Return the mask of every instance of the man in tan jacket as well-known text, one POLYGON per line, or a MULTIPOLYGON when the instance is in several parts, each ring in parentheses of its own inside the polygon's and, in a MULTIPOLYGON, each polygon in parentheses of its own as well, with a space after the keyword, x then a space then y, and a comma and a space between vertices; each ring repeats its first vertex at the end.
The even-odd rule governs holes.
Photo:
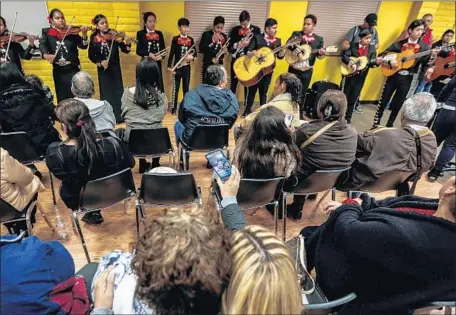
POLYGON ((289 73, 282 73, 277 79, 275 83, 274 90, 271 100, 266 104, 258 108, 253 112, 246 116, 239 126, 235 127, 234 132, 234 136, 236 141, 246 132, 259 112, 266 107, 273 106, 283 111, 286 116, 291 117, 291 126, 295 128, 299 127, 301 124, 299 120, 298 105, 297 105, 301 97, 302 91, 302 86, 301 82, 296 75, 289 73))
POLYGON ((38 192, 44 191, 45 189, 38 177, 33 174, 32 170, 25 166, 9 155, 9 152, 0 147, 0 194, 1 199, 7 202, 19 211, 22 211, 38 192))

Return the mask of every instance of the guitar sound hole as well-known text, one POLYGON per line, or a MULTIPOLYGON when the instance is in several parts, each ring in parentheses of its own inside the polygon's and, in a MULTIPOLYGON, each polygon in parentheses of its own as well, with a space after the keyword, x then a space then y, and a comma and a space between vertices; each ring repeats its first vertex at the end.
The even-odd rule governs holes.
POLYGON ((402 61, 403 63, 407 61, 407 58, 406 57, 402 57, 401 59, 401 63, 402 61))
POLYGON ((259 64, 263 63, 267 60, 267 56, 262 54, 260 55, 256 58, 256 63, 259 64))

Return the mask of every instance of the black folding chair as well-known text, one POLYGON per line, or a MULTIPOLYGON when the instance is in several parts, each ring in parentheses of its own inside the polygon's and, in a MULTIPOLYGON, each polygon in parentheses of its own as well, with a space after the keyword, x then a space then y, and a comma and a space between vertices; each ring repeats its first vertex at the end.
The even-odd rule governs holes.
POLYGON ((229 125, 225 124, 218 125, 200 125, 196 126, 191 138, 188 144, 183 143, 182 140, 178 144, 179 157, 183 157, 183 165, 184 171, 188 170, 186 158, 186 154, 193 151, 198 152, 207 152, 212 150, 219 149, 226 150, 228 159, 230 158, 229 145, 229 125))
MULTIPOLYGON (((241 179, 238 193, 236 198, 237 198, 238 203, 242 210, 248 210, 255 209, 255 210, 268 205, 274 205, 274 231, 277 236, 278 222, 279 199, 282 192, 282 188, 285 180, 284 177, 275 177, 277 178, 265 179, 247 179, 245 178, 241 179)), ((218 210, 221 211, 221 205, 222 197, 216 180, 213 180, 212 185, 212 193, 218 210)), ((283 239, 285 239, 285 230, 283 230, 283 239)))
MULTIPOLYGON (((26 166, 45 161, 45 157, 39 153, 39 151, 34 144, 29 135, 25 132, 12 132, 8 133, 0 133, 0 146, 6 150, 7 150, 10 155, 26 166)), ((49 175, 51 183, 51 188, 53 200, 54 205, 56 205, 56 199, 52 172, 49 169, 49 175)))
POLYGON ((194 176, 190 173, 145 173, 142 177, 141 184, 136 201, 136 216, 137 234, 139 237, 139 222, 140 216, 144 224, 145 222, 144 206, 178 206, 192 204, 194 203, 202 206, 202 200, 200 190, 196 183, 194 176))
POLYGON ((83 188, 81 192, 79 211, 74 211, 70 210, 72 217, 73 228, 76 228, 77 233, 79 236, 88 262, 90 262, 90 258, 80 224, 79 222, 78 215, 83 215, 90 212, 107 209, 121 202, 124 202, 124 213, 126 213, 128 201, 135 196, 136 191, 131 170, 128 168, 117 173, 98 179, 90 181, 83 188))
POLYGON ((396 196, 407 195, 413 195, 415 191, 411 191, 409 187, 409 182, 414 178, 415 174, 414 172, 390 171, 385 173, 379 178, 371 182, 366 183, 355 189, 348 191, 349 195, 349 199, 353 197, 353 193, 360 193, 364 192, 371 193, 380 193, 391 190, 396 190, 396 196))
POLYGON ((7 224, 17 222, 25 221, 26 223, 28 234, 29 236, 33 235, 31 219, 31 214, 36 205, 37 210, 41 213, 50 229, 55 233, 55 229, 52 224, 49 220, 44 210, 41 205, 35 197, 26 207, 26 208, 20 211, 4 200, 0 198, 0 222, 3 224, 7 224))
POLYGON ((131 129, 128 140, 128 147, 130 152, 134 155, 141 158, 152 158, 169 155, 169 164, 171 168, 175 168, 175 153, 172 146, 168 129, 164 127, 163 128, 149 129, 131 129))

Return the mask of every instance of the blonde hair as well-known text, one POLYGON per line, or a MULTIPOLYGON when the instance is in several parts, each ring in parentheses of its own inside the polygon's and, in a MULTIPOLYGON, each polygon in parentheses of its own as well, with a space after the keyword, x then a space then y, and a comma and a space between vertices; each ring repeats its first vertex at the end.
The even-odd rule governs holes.
POLYGON ((301 291, 298 283, 295 265, 287 247, 265 228, 257 226, 249 226, 234 234, 232 238, 232 248, 230 252, 232 260, 232 275, 228 289, 224 292, 222 303, 223 314, 300 314, 303 309, 301 291))

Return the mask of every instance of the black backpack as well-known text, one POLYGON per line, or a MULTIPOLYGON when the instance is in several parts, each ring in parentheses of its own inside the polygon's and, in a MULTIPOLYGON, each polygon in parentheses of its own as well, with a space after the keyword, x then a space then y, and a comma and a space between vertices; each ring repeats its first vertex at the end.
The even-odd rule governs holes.
POLYGON ((330 89, 340 90, 339 85, 333 82, 327 81, 318 81, 313 83, 312 87, 306 91, 305 95, 304 110, 307 116, 313 119, 318 119, 317 110, 317 106, 319 99, 324 92, 330 89))

